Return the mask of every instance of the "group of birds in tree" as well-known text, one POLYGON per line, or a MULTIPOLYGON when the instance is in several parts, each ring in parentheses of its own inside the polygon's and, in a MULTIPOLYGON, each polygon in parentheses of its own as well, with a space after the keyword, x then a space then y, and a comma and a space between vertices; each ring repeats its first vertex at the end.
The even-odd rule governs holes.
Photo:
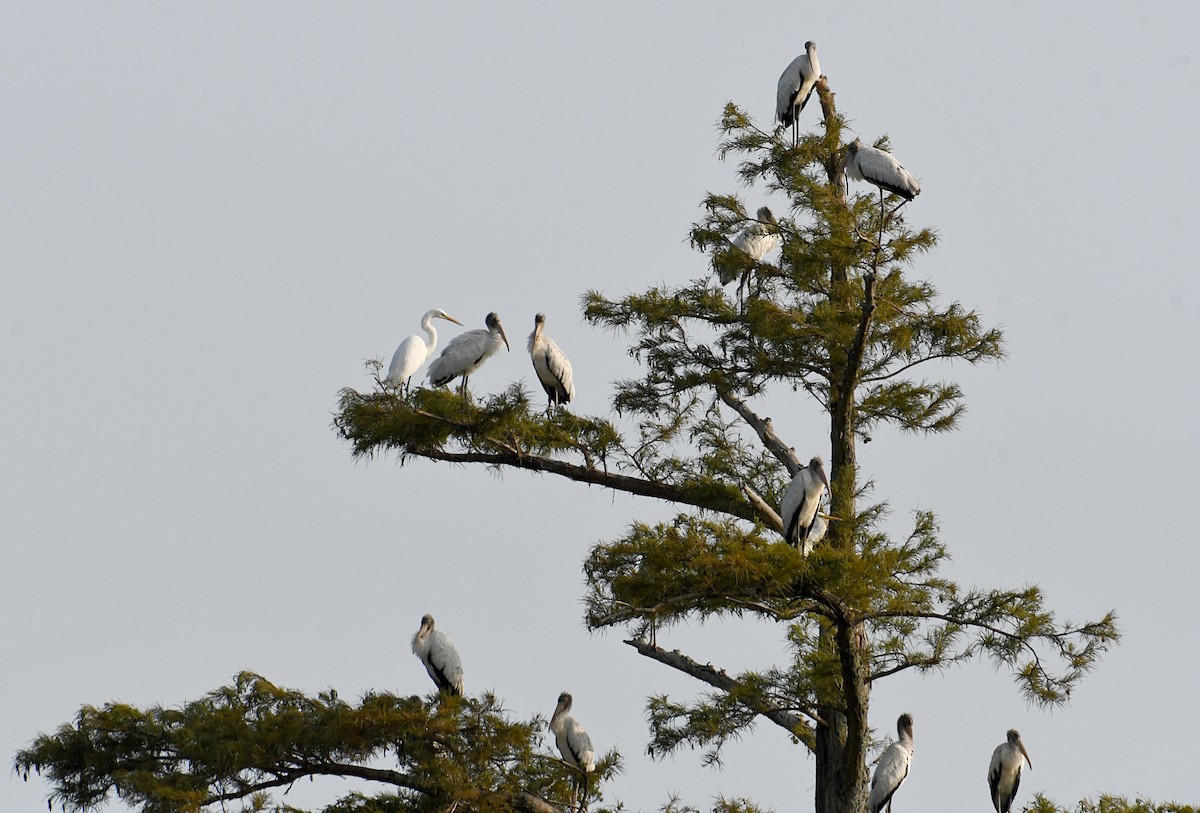
MULTIPOLYGON (((807 556, 827 532, 828 521, 835 518, 820 512, 821 502, 830 487, 822 458, 817 455, 795 473, 782 499, 780 514, 786 541, 807 556)), ((870 183, 880 188, 881 218, 885 191, 900 196, 907 204, 921 192, 918 180, 889 152, 864 144, 858 137, 846 147, 845 170, 847 178, 870 183)), ((822 75, 814 41, 805 43, 805 52, 793 60, 780 76, 777 88, 776 118, 782 127, 791 128, 793 149, 799 142, 799 117, 822 75)), ((908 775, 913 753, 913 717, 905 712, 897 721, 898 739, 882 752, 870 782, 869 813, 878 813, 886 807, 890 813, 892 797, 908 775)), ((1005 742, 995 749, 988 768, 988 784, 993 805, 997 813, 1010 813, 1025 763, 1032 765, 1018 730, 1010 729, 1005 742)), ((758 208, 756 220, 745 227, 729 242, 757 263, 781 244, 778 220, 768 206, 758 208)), ((720 275, 721 285, 727 285, 736 277, 724 271, 720 275)), ((739 299, 748 282, 748 272, 743 274, 738 289, 739 299)))
MULTIPOLYGON (((792 477, 782 499, 780 514, 786 541, 807 556, 825 535, 832 516, 821 512, 821 503, 831 486, 821 457, 815 456, 792 477)), ((502 348, 511 349, 497 313, 488 313, 484 329, 468 331, 452 339, 427 369, 432 386, 444 386, 459 376, 464 398, 469 376, 502 348)), ((847 178, 879 186, 882 206, 885 191, 910 201, 920 193, 920 183, 889 152, 863 144, 858 137, 846 147, 845 171, 847 178)), ((805 52, 792 61, 780 76, 777 88, 776 120, 785 128, 792 128, 792 146, 799 144, 799 117, 822 75, 814 41, 805 43, 805 52)), ((571 361, 544 332, 545 316, 538 313, 527 345, 535 371, 548 399, 548 413, 575 398, 571 361)), ((898 739, 882 752, 870 782, 869 813, 891 812, 892 797, 908 776, 913 753, 913 717, 905 712, 897 721, 898 739)), ((412 649, 442 693, 461 696, 464 690, 462 662, 450 638, 435 628, 433 616, 426 614, 412 640, 412 649)), ((989 766, 988 781, 992 802, 997 813, 1010 813, 1025 763, 1033 768, 1018 730, 1010 729, 1006 741, 994 750, 989 766)), ((563 760, 582 773, 584 782, 595 769, 595 755, 589 735, 571 714, 572 695, 562 692, 548 724, 563 760)), ((441 319, 463 325, 441 309, 432 309, 420 320, 428 341, 417 335, 406 338, 394 353, 385 382, 409 392, 412 377, 435 352, 438 339, 432 320, 441 319)), ((756 211, 757 219, 741 230, 729 243, 758 263, 782 242, 778 221, 769 207, 763 206, 756 211)), ((722 270, 720 284, 728 285, 738 276, 722 270)), ((748 284, 748 272, 740 275, 738 299, 748 284)))
MULTIPOLYGON (((484 329, 466 331, 451 340, 429 366, 427 376, 432 386, 442 386, 461 376, 460 392, 466 398, 468 378, 502 348, 511 350, 498 314, 492 312, 487 315, 484 329)), ((545 316, 539 313, 535 316, 534 329, 529 338, 528 347, 536 374, 549 399, 548 412, 559 408, 573 399, 575 395, 571 362, 554 341, 544 334, 545 316)), ((443 319, 462 326, 462 323, 441 309, 436 308, 425 312, 420 324, 428 339, 413 334, 401 342, 393 355, 385 381, 407 393, 411 388, 411 378, 437 349, 438 335, 432 320, 443 319)))
MULTIPOLYGON (((891 153, 863 143, 858 137, 847 146, 844 167, 847 178, 872 184, 880 188, 881 208, 885 191, 895 194, 910 202, 921 192, 919 181, 891 153)), ((799 116, 809 101, 822 75, 815 42, 807 41, 804 53, 796 57, 785 69, 778 80, 775 117, 782 127, 791 129, 792 148, 799 144, 799 116)), ((741 230, 730 242, 757 263, 781 244, 779 222, 769 207, 763 206, 756 212, 756 219, 741 230)), ((738 276, 723 270, 719 275, 721 284, 726 286, 738 276)), ((738 291, 739 299, 748 282, 749 272, 741 274, 738 291)))
MULTIPOLYGON (((447 695, 460 696, 464 694, 463 668, 460 656, 448 636, 436 628, 433 615, 427 614, 422 617, 420 626, 411 643, 412 651, 421 661, 440 692, 447 695)), ((587 778, 595 769, 595 754, 588 731, 569 713, 574 702, 570 693, 561 692, 549 723, 549 729, 554 734, 557 747, 564 762, 579 771, 582 776, 582 786, 585 791, 587 778)))

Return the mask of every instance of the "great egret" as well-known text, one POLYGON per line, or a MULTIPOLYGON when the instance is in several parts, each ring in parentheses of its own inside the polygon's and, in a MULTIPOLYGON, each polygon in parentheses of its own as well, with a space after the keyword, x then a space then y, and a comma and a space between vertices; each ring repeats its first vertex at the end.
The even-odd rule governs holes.
POLYGON ((988 773, 988 782, 992 801, 997 813, 1009 813, 1019 786, 1023 765, 1028 762, 1031 770, 1032 766, 1018 729, 1010 729, 1007 733, 1007 741, 996 748, 991 758, 988 773))
POLYGON ((506 336, 497 314, 493 312, 488 314, 485 321, 486 329, 478 329, 465 332, 451 340, 439 356, 430 364, 428 375, 430 382, 435 386, 440 386, 449 382, 456 377, 462 376, 461 392, 466 398, 468 376, 473 373, 489 358, 499 351, 502 345, 507 350, 509 346, 506 336))
POLYGON ((412 638, 412 650, 422 662, 439 690, 450 695, 462 695, 464 691, 463 671, 460 657, 454 645, 446 635, 435 628, 434 618, 429 614, 424 614, 419 630, 412 638))
POLYGON ((536 374, 549 399, 547 412, 573 400, 575 393, 571 363, 565 354, 552 339, 544 335, 545 315, 540 313, 535 316, 534 331, 529 335, 528 347, 536 374))
MULTIPOLYGON (((783 496, 780 515, 784 524, 786 541, 794 547, 799 547, 806 557, 817 540, 810 540, 811 532, 814 528, 823 494, 829 489, 829 483, 821 456, 814 456, 807 465, 797 471, 783 496)), ((822 523, 820 537, 824 536, 826 525, 822 523)))
POLYGON ((777 87, 776 119, 785 127, 792 127, 792 142, 793 148, 798 143, 797 122, 799 114, 807 103, 821 74, 820 66, 814 41, 807 41, 805 45, 805 53, 797 57, 791 62, 780 76, 777 87))
POLYGON ((905 780, 909 772, 913 751, 913 719, 911 714, 905 713, 900 716, 897 723, 899 742, 894 742, 885 749, 878 762, 872 779, 869 795, 869 813, 877 813, 885 807, 891 812, 891 802, 893 795, 905 780))
POLYGON ((394 353, 385 381, 397 386, 402 386, 406 392, 411 385, 411 377, 432 355, 437 345, 437 333, 432 323, 432 319, 439 318, 461 325, 462 323, 442 310, 436 308, 425 312, 420 325, 428 336, 428 343, 418 335, 412 335, 403 340, 394 353))

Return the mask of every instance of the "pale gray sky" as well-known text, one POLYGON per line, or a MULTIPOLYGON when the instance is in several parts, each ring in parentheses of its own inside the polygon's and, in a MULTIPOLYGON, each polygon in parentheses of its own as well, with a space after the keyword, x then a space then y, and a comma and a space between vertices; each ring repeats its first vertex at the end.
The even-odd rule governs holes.
MULTIPOLYGON (((442 307, 474 328, 498 310, 514 347, 471 379, 478 393, 534 376, 523 345, 537 311, 575 364, 579 411, 608 413, 609 381, 638 374, 621 338, 582 325, 577 297, 592 286, 611 295, 705 275, 707 261, 685 244, 704 192, 739 192, 750 207, 783 203, 737 185, 734 165, 717 162, 715 122, 728 99, 769 123, 779 71, 814 38, 839 106, 866 141, 885 133, 924 188, 906 216, 943 239, 914 271, 1007 332, 1006 364, 935 371, 964 384, 969 411, 960 433, 928 440, 880 431, 859 460, 901 533, 914 507, 936 510, 954 559, 949 575, 970 586, 1043 585, 1051 607, 1078 621, 1117 607, 1126 639, 1054 714, 1026 707, 1008 676, 980 663, 932 678, 897 677, 875 687, 871 719, 885 733, 903 710, 916 716, 916 759, 896 809, 987 810, 985 763, 1009 726, 1020 727, 1034 762, 1017 802, 1040 790, 1063 803, 1100 791, 1195 802, 1198 645, 1191 611, 1200 556, 1186 524, 1197 454, 1196 219, 1200 7, 1192 3, 1008 3, 987 12, 972 4, 637 4, 55 4, 12 2, 0 6, 0 261, 4 270, 0 412, 0 646, 0 757, 70 718, 82 703, 177 704, 223 684, 242 668, 302 690, 428 692, 432 685, 407 646, 423 612, 432 612, 463 654, 468 692, 494 689, 517 715, 548 714, 565 688, 599 748, 620 747, 628 770, 607 788, 633 810, 653 810, 673 792, 705 810, 718 792, 784 811, 812 810, 813 761, 770 724, 728 749, 723 772, 701 769, 697 753, 654 764, 645 757, 644 696, 691 697, 700 686, 638 656, 615 635, 590 637, 582 627, 580 562, 592 544, 671 509, 547 478, 381 460, 355 464, 329 427, 339 387, 369 387, 362 360, 389 355, 430 307, 442 307)), ((784 628, 747 622, 675 630, 659 641, 732 671, 770 666, 783 655, 784 628)), ((827 428, 808 406, 783 393, 760 406, 803 454, 822 449, 827 428)), ((44 810, 44 782, 0 778, 0 810, 44 810)), ((296 788, 287 800, 306 805, 340 787, 296 788)))

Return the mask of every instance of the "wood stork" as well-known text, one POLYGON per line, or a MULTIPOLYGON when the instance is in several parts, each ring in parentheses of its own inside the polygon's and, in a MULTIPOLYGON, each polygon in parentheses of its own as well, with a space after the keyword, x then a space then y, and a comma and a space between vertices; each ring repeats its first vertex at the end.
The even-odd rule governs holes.
POLYGON ((991 758, 988 773, 988 782, 992 801, 997 813, 1009 813, 1019 786, 1020 778, 1024 764, 1028 762, 1031 770, 1032 766, 1018 729, 1010 729, 1007 733, 1007 741, 996 748, 991 758))
MULTIPOLYGON (((762 261, 765 256, 780 245, 781 237, 778 231, 778 221, 769 207, 763 206, 756 211, 757 221, 749 224, 744 228, 730 241, 731 245, 744 253, 757 263, 762 261)), ((750 269, 741 274, 738 290, 738 297, 741 302, 743 289, 748 287, 750 269)), ((735 279, 735 274, 727 270, 719 271, 721 285, 727 285, 735 279)))
POLYGON ((535 316, 534 331, 529 335, 528 348, 536 374, 549 399, 547 412, 573 400, 575 393, 571 363, 565 354, 552 339, 544 335, 545 315, 540 313, 535 316))
POLYGON ((459 335, 449 342, 439 356, 429 365, 428 378, 434 386, 442 386, 458 376, 462 377, 461 391, 465 399, 469 375, 475 372, 489 358, 498 352, 502 345, 506 350, 510 349, 506 336, 497 314, 491 311, 485 319, 486 329, 471 330, 459 335))
POLYGON ((793 148, 798 143, 797 122, 800 111, 805 107, 821 74, 815 42, 809 40, 805 45, 805 53, 797 57, 791 62, 780 76, 777 87, 776 119, 785 127, 792 127, 792 142, 793 148))
POLYGON ((595 770, 595 756, 590 737, 585 729, 569 713, 574 699, 568 692, 561 692, 556 707, 548 726, 555 736, 556 744, 564 762, 580 771, 581 775, 577 783, 582 789, 580 807, 581 811, 586 800, 588 775, 595 770))
MULTIPOLYGON (((782 499, 780 515, 785 527, 785 538, 790 545, 801 549, 806 557, 817 540, 812 538, 822 497, 829 488, 829 483, 821 456, 814 456, 807 465, 796 472, 782 499)), ((820 537, 824 536, 827 524, 822 520, 820 537)))
POLYGON ((878 762, 872 778, 869 795, 869 813, 877 813, 885 807, 891 812, 891 802, 893 795, 905 780, 908 774, 913 753, 913 719, 911 714, 905 713, 900 716, 897 723, 899 741, 891 744, 885 749, 878 762))
POLYGON ((435 628, 434 618, 429 614, 424 614, 418 632, 413 636, 411 646, 413 651, 422 662, 439 690, 448 694, 461 696, 464 692, 463 671, 460 657, 454 645, 446 635, 435 628))
POLYGON ((848 156, 844 167, 848 178, 873 184, 881 188, 881 197, 884 190, 891 192, 911 201, 921 192, 920 184, 912 174, 906 170, 894 156, 883 150, 863 145, 861 139, 857 138, 847 146, 848 156))
POLYGON ((403 340, 394 353, 385 382, 400 386, 408 389, 411 377, 432 355, 437 345, 437 333, 432 323, 432 319, 439 318, 461 325, 462 323, 442 310, 436 308, 425 312, 420 324, 428 337, 428 343, 418 335, 412 335, 403 340))

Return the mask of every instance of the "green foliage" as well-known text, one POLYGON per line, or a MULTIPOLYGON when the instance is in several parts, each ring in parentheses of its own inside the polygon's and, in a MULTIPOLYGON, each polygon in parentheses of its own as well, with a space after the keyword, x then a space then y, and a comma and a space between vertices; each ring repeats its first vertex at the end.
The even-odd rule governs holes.
MULTIPOLYGON (((278 810, 266 792, 306 777, 334 776, 378 783, 389 789, 377 794, 351 793, 322 809, 327 813, 367 812, 430 813, 454 805, 465 811, 539 811, 536 800, 570 799, 573 770, 539 748, 542 720, 512 722, 494 697, 426 699, 368 692, 357 706, 346 703, 331 690, 314 697, 276 686, 253 673, 240 673, 233 683, 179 708, 152 707, 144 710, 123 704, 82 707, 74 721, 51 735, 43 734, 14 757, 14 770, 27 779, 31 771, 46 775, 54 788, 49 800, 68 810, 90 810, 113 796, 147 813, 190 813, 240 799, 245 810, 278 810)), ((596 776, 603 780, 619 769, 615 751, 598 763, 596 776)))
MULTIPOLYGON (((1131 803, 1125 796, 1100 795, 1096 800, 1086 799, 1079 802, 1075 808, 1075 813, 1197 813, 1199 809, 1192 805, 1186 805, 1175 802, 1157 803, 1139 797, 1131 803)), ((1024 809, 1023 813, 1074 813, 1070 808, 1056 804, 1041 794, 1037 794, 1032 802, 1024 809)))

